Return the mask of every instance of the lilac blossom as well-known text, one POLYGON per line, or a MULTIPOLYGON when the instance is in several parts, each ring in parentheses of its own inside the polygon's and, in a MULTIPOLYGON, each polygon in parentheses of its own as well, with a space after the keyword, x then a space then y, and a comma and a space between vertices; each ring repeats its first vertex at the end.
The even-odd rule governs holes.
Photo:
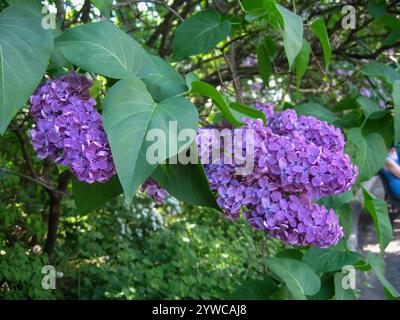
POLYGON ((168 195, 168 192, 163 188, 158 185, 156 181, 149 177, 142 185, 140 189, 142 193, 143 192, 144 192, 155 200, 156 203, 160 203, 164 202, 168 195))
POLYGON ((365 87, 361 87, 360 90, 360 94, 365 97, 370 98, 372 97, 372 93, 371 90, 365 87))
POLYGON ((339 224, 338 219, 332 209, 328 211, 325 207, 312 203, 308 197, 292 195, 286 196, 280 191, 274 191, 267 197, 262 198, 261 204, 257 205, 254 210, 245 212, 245 217, 255 230, 265 230, 268 236, 279 239, 286 244, 304 246, 312 244, 322 247, 327 247, 338 242, 343 235, 343 231, 339 224))
MULTIPOLYGON (((235 162, 227 164, 226 156, 221 148, 220 163, 204 164, 211 190, 217 191, 217 202, 227 217, 235 221, 242 213, 255 230, 265 230, 267 236, 277 238, 288 244, 297 245, 316 245, 322 247, 336 244, 343 235, 342 229, 334 212, 312 202, 320 197, 348 191, 354 183, 358 173, 358 168, 352 165, 350 159, 344 152, 344 138, 339 129, 313 117, 302 116, 298 117, 294 110, 288 110, 274 115, 272 104, 259 104, 255 106, 266 114, 269 127, 264 126, 263 120, 241 119, 245 124, 240 130, 254 130, 254 170, 251 174, 243 176, 237 175, 235 162)), ((212 131, 200 128, 197 140, 200 154, 206 149, 215 149, 212 131)), ((243 145, 243 154, 246 155, 246 145, 243 145)))
POLYGON ((251 84, 251 89, 254 91, 258 91, 262 90, 263 86, 264 85, 258 82, 255 82, 251 84))
POLYGON ((252 67, 256 65, 257 65, 258 61, 256 56, 252 54, 243 59, 243 60, 241 64, 242 67, 252 67))
MULTIPOLYGON (((86 77, 73 72, 67 75, 54 80, 49 80, 39 87, 30 98, 31 107, 30 112, 37 125, 30 131, 31 143, 40 159, 49 158, 63 166, 69 166, 72 173, 80 180, 88 183, 108 181, 116 173, 108 141, 102 123, 102 116, 95 110, 96 101, 90 97, 89 92, 91 81, 86 77)), ((156 202, 162 202, 168 195, 166 190, 158 186, 155 181, 149 178, 142 185, 141 190, 154 198, 156 202)))
POLYGON ((55 80, 48 80, 37 89, 30 98, 31 113, 36 125, 30 132, 31 143, 40 159, 50 158, 56 163, 62 166, 68 166, 73 174, 80 180, 88 183, 99 182, 106 182, 116 173, 109 144, 103 127, 101 115, 95 109, 96 101, 90 97, 89 92, 91 81, 84 76, 72 72, 55 80))
POLYGON ((270 126, 273 132, 278 134, 285 135, 292 137, 296 135, 303 135, 308 141, 313 142, 316 146, 321 147, 333 152, 339 152, 343 153, 345 144, 344 137, 339 128, 310 116, 302 116, 298 117, 294 109, 289 109, 277 114, 271 118, 270 126))
POLYGON ((336 70, 335 68, 335 72, 339 75, 341 76, 345 76, 349 77, 352 76, 354 72, 352 71, 354 70, 346 70, 341 68, 337 68, 336 70))

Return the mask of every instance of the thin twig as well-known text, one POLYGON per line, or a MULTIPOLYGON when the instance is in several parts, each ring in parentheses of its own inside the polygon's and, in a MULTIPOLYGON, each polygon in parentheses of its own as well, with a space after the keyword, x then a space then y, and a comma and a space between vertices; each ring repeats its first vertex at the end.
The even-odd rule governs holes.
POLYGON ((318 59, 312 50, 311 49, 311 53, 316 63, 319 70, 327 77, 328 81, 328 85, 331 86, 331 84, 330 77, 326 71, 321 65, 318 59))
POLYGON ((125 2, 118 2, 113 6, 117 8, 122 7, 129 6, 134 3, 146 2, 151 3, 158 4, 162 5, 168 10, 182 21, 184 21, 183 17, 175 10, 166 3, 166 1, 156 0, 129 0, 125 2))
POLYGON ((226 87, 225 86, 223 81, 222 76, 220 72, 220 69, 216 62, 216 60, 214 50, 211 50, 211 53, 215 68, 216 68, 218 75, 221 85, 222 88, 226 87))
POLYGON ((38 178, 38 179, 32 177, 21 173, 4 168, 0 168, 0 172, 2 172, 6 174, 13 175, 17 176, 30 181, 38 184, 42 186, 48 190, 51 191, 62 194, 65 194, 65 192, 62 192, 58 190, 53 186, 50 185, 38 178))
POLYGON ((382 100, 386 103, 385 104, 387 103, 387 99, 378 91, 376 86, 371 79, 367 76, 365 76, 365 77, 367 81, 371 86, 375 92, 381 99, 382 100))
MULTIPOLYGON (((230 63, 228 58, 225 52, 223 51, 222 51, 224 59, 229 69, 232 76, 232 78, 236 94, 237 101, 238 99, 240 103, 243 103, 243 99, 241 95, 241 91, 240 86, 238 82, 236 71, 236 66, 234 66, 230 63)), ((234 46, 234 44, 231 45, 234 46)), ((231 57, 234 58, 234 56, 231 57)))
POLYGON ((13 130, 13 131, 16 135, 19 141, 21 146, 21 150, 28 169, 30 175, 35 178, 37 177, 37 173, 35 172, 34 167, 31 160, 26 144, 25 140, 23 136, 19 130, 13 130))

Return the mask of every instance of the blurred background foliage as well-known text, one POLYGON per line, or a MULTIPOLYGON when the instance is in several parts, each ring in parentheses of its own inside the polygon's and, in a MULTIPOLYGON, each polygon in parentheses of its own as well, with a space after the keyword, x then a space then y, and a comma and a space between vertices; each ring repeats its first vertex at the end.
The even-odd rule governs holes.
POLYGON ((222 218, 216 210, 182 205, 172 198, 163 206, 157 206, 146 196, 137 196, 131 209, 126 207, 121 196, 114 199, 101 209, 83 216, 76 213, 72 201, 65 201, 59 228, 59 239, 52 262, 58 272, 57 290, 43 290, 41 286, 41 268, 48 263, 46 255, 42 254, 38 243, 46 231, 46 216, 40 211, 31 211, 35 206, 35 194, 21 190, 15 193, 15 199, 24 199, 24 204, 17 202, 12 206, 2 207, 0 219, 7 222, 0 229, 1 240, 0 263, 1 285, 0 294, 3 298, 32 299, 62 298, 69 299, 100 299, 104 298, 135 299, 172 299, 193 298, 197 299, 226 298, 242 282, 248 278, 262 278, 264 255, 275 254, 283 247, 278 241, 267 240, 262 233, 254 233, 243 218, 234 223, 222 218))

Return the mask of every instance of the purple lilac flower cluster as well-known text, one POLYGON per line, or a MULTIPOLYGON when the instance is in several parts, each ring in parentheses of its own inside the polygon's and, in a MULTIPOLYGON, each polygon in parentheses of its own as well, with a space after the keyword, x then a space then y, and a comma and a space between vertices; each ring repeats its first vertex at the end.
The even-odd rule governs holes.
MULTIPOLYGON (((107 138, 102 123, 102 116, 95 110, 96 101, 90 97, 89 89, 92 84, 87 77, 71 72, 70 74, 46 82, 37 89, 30 98, 31 114, 36 123, 34 129, 30 130, 31 142, 40 159, 50 158, 62 166, 69 166, 72 173, 80 180, 88 183, 108 181, 116 172, 107 138)), ((141 190, 159 202, 163 201, 168 194, 166 190, 162 188, 150 178, 143 183, 141 190)))
POLYGON ((155 203, 162 203, 167 198, 168 194, 168 192, 163 188, 158 185, 156 181, 155 181, 150 177, 142 184, 141 188, 141 192, 144 192, 151 197, 157 202, 155 203))
POLYGON ((116 173, 108 141, 102 123, 102 116, 95 110, 96 101, 90 97, 89 90, 92 82, 86 77, 73 72, 54 80, 48 80, 37 89, 30 98, 31 114, 37 125, 30 131, 31 143, 40 159, 49 158, 62 166, 69 166, 72 173, 80 180, 88 183, 101 182, 106 182, 116 173))
MULTIPOLYGON (((247 145, 243 144, 243 155, 254 156, 254 171, 250 174, 241 176, 236 173, 237 165, 225 163, 227 159, 222 148, 219 163, 205 164, 205 170, 212 189, 218 192, 217 203, 230 219, 237 219, 242 212, 252 226, 258 230, 266 230, 267 236, 277 238, 288 244, 297 245, 316 245, 323 247, 336 244, 343 235, 342 229, 334 212, 312 202, 320 197, 348 191, 354 182, 358 173, 358 168, 352 165, 349 158, 344 152, 344 139, 339 129, 313 117, 298 116, 292 109, 274 114, 272 104, 258 104, 255 106, 267 115, 268 128, 261 120, 242 119, 246 123, 241 129, 244 133, 250 129, 254 134, 253 151, 246 150, 247 145)), ((204 153, 204 148, 213 148, 209 130, 200 129, 198 137, 200 155, 204 153)))

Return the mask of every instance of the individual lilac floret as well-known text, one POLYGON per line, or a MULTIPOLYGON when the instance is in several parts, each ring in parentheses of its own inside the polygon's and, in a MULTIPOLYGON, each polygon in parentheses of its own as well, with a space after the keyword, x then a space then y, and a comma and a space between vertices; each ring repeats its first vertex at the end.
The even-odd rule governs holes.
POLYGON ((378 104, 380 108, 385 109, 386 109, 387 105, 386 107, 386 102, 383 100, 379 100, 378 104))
POLYGON ((155 200, 156 203, 162 203, 167 198, 168 194, 168 192, 163 188, 158 185, 156 181, 149 177, 142 185, 141 188, 141 192, 145 192, 146 193, 155 200))
POLYGON ((39 87, 30 98, 31 107, 30 112, 37 125, 30 131, 31 143, 40 159, 49 158, 62 166, 68 166, 73 174, 81 181, 89 183, 100 182, 106 182, 116 173, 109 144, 103 127, 101 115, 95 109, 96 101, 90 97, 89 90, 92 83, 87 77, 72 72, 55 80, 49 80, 39 87))
POLYGON ((371 98, 372 96, 372 91, 369 89, 365 87, 361 87, 360 92, 361 96, 368 97, 366 98, 371 98))

